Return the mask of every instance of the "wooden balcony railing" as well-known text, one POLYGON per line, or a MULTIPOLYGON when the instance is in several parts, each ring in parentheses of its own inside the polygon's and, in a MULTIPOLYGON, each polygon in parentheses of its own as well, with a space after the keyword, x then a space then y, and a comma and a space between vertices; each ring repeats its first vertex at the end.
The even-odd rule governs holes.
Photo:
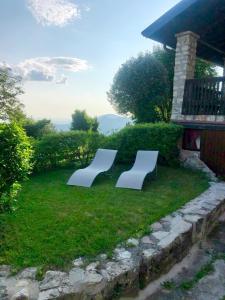
POLYGON ((225 115, 225 77, 217 77, 213 78, 196 79, 186 80, 182 110, 182 115, 225 115))

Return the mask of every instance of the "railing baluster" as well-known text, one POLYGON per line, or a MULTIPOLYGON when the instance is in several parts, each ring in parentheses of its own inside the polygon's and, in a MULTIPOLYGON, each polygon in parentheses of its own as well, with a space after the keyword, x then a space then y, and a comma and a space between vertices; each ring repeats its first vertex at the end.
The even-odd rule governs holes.
POLYGON ((205 108, 206 98, 207 94, 206 90, 207 92, 207 82, 208 81, 204 80, 203 88, 203 92, 201 104, 201 114, 204 114, 205 108))

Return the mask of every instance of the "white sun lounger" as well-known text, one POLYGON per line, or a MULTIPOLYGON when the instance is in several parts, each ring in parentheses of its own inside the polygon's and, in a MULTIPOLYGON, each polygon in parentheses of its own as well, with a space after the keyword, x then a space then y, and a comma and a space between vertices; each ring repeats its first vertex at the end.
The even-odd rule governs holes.
POLYGON ((132 168, 128 171, 122 173, 119 178, 117 182, 116 187, 125 188, 136 189, 141 190, 144 182, 145 177, 150 173, 156 170, 157 164, 158 155, 159 151, 138 151, 136 157, 135 162, 132 168))
POLYGON ((94 181, 94 180, 100 173, 108 171, 112 166, 114 162, 117 152, 117 150, 99 149, 98 149, 95 156, 93 160, 89 166, 83 169, 80 169, 74 172, 67 183, 69 185, 73 185, 86 187, 90 187, 94 181))

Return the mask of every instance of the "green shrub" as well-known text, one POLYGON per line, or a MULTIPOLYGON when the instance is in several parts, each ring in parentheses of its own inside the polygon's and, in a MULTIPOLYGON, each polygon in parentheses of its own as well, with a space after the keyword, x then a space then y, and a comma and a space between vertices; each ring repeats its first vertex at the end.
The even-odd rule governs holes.
POLYGON ((31 146, 28 138, 22 128, 15 124, 1 124, 0 127, 0 212, 7 210, 10 210, 13 206, 15 199, 17 193, 20 188, 20 182, 25 179, 26 179, 27 175, 31 169, 31 165, 30 161, 32 153, 31 146))
POLYGON ((163 164, 174 164, 177 160, 179 152, 177 144, 182 134, 182 127, 174 124, 170 124, 162 123, 153 124, 147 123, 149 124, 141 124, 128 126, 116 133, 108 137, 107 147, 114 149, 118 149, 118 153, 117 160, 122 163, 131 163, 135 158, 137 150, 159 150, 159 162, 163 164))
POLYGON ((97 149, 103 145, 104 137, 98 133, 81 131, 71 131, 69 132, 57 133, 50 135, 45 136, 40 140, 34 142, 35 153, 34 158, 35 171, 39 171, 56 168, 57 167, 70 165, 72 163, 79 163, 79 165, 83 165, 87 164, 94 155, 97 149))

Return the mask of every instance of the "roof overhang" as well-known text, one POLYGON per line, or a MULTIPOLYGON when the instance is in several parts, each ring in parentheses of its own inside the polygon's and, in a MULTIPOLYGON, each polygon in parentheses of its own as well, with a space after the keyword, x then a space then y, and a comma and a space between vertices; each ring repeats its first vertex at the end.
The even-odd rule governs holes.
POLYGON ((225 50, 225 0, 183 0, 175 6, 152 24, 141 33, 146 37, 161 43, 175 49, 176 47, 176 39, 175 35, 180 32, 191 31, 200 36, 197 49, 197 56, 212 62, 220 66, 224 66, 225 50))

